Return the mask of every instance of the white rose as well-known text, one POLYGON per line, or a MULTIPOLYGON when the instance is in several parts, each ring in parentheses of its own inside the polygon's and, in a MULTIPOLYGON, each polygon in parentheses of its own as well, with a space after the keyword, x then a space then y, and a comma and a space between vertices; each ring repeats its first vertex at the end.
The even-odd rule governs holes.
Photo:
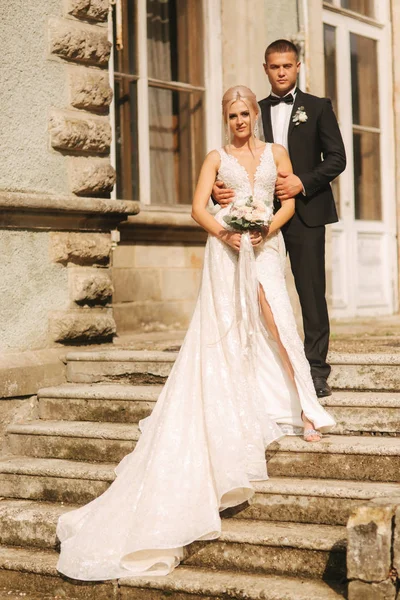
POLYGON ((235 206, 237 207, 241 207, 245 205, 247 200, 246 198, 237 198, 235 201, 235 206))
POLYGON ((304 123, 305 122, 308 120, 308 116, 304 113, 299 113, 298 118, 299 121, 304 123))

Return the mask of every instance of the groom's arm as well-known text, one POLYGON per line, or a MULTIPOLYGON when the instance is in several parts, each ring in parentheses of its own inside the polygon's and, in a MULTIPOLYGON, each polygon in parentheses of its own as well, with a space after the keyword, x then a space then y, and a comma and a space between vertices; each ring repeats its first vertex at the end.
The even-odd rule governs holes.
POLYGON ((324 160, 311 171, 304 173, 298 175, 303 184, 306 196, 311 196, 327 185, 341 173, 346 168, 346 155, 344 146, 338 123, 329 99, 323 99, 323 106, 318 121, 318 131, 322 153, 324 160))

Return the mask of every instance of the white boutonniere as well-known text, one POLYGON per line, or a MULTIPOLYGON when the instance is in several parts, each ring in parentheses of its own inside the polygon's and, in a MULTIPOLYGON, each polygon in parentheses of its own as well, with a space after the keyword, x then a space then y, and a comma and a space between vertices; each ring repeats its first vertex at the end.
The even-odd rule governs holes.
POLYGON ((301 123, 305 123, 308 119, 308 115, 305 111, 304 106, 301 106, 297 108, 296 112, 293 117, 292 120, 295 124, 295 126, 297 126, 301 123))

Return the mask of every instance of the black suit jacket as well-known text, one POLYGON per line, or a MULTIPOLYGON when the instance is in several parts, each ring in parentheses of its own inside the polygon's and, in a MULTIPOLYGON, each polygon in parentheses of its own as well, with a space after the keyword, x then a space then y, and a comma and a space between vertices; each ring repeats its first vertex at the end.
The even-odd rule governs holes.
MULTIPOLYGON (((330 183, 334 179, 345 169, 346 163, 345 149, 337 120, 333 111, 331 101, 326 98, 321 98, 305 93, 298 89, 296 95, 288 132, 288 149, 294 172, 301 180, 305 188, 306 196, 299 194, 296 198, 296 211, 305 224, 312 227, 338 222, 338 217, 330 183), (299 107, 303 107, 309 119, 297 125, 291 120, 299 107)), ((274 142, 271 119, 271 107, 264 98, 259 103, 261 108, 265 138, 267 142, 274 142)))

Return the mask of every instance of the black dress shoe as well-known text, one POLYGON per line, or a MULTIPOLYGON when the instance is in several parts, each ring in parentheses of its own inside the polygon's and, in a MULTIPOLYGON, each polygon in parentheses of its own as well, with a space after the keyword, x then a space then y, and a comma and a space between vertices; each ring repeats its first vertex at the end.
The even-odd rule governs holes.
POLYGON ((321 376, 318 376, 313 378, 314 385, 317 396, 319 398, 332 395, 332 391, 325 378, 321 376))

